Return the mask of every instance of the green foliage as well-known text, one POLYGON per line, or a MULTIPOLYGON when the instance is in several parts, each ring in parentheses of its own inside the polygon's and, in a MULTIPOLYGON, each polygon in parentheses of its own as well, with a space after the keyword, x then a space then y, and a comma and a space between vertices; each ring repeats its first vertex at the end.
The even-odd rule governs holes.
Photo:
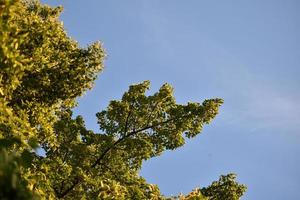
MULTIPOLYGON (((185 139, 194 137, 200 133, 204 125, 210 123, 218 113, 219 106, 223 103, 222 99, 210 99, 200 103, 177 104, 173 95, 173 89, 169 84, 165 84, 153 95, 145 95, 150 86, 149 80, 130 86, 121 99, 111 101, 106 109, 96 114, 101 133, 95 133, 85 128, 84 121, 81 116, 73 117, 71 109, 76 105, 76 98, 92 87, 94 81, 99 73, 103 68, 105 53, 100 43, 95 43, 85 48, 80 48, 75 41, 68 37, 59 19, 59 15, 62 9, 45 6, 36 1, 0 0, 0 162, 0 199, 7 199, 121 199, 167 199, 160 192, 157 186, 146 182, 139 174, 143 161, 159 155, 167 150, 173 150, 184 145, 185 139), (44 157, 36 153, 37 147, 45 151, 44 157)), ((203 189, 196 189, 186 196, 180 195, 179 199, 238 199, 245 192, 245 187, 235 182, 235 176, 231 175, 222 176, 220 180, 203 189)))
POLYGON ((27 186, 27 181, 21 176, 20 171, 20 166, 26 168, 32 160, 32 156, 30 152, 25 151, 20 155, 10 154, 4 149, 0 149, 0 200, 10 200, 14 199, 23 200, 28 200, 38 198, 30 190, 27 186))
POLYGON ((0 108, 3 113, 1 121, 6 121, 1 129, 10 129, 7 134, 18 137, 25 141, 32 137, 38 137, 37 140, 44 144, 56 146, 55 136, 52 130, 52 125, 57 119, 55 113, 66 107, 74 107, 76 98, 92 87, 93 82, 97 76, 98 72, 102 70, 105 54, 99 42, 95 43, 86 48, 79 48, 77 43, 66 35, 62 25, 58 19, 61 8, 51 8, 47 6, 43 6, 34 1, 28 1, 30 2, 1 0, 0 39, 0 65, 1 69, 0 74, 0 108))
POLYGON ((238 200, 243 195, 246 190, 246 186, 238 184, 235 179, 236 179, 236 175, 234 174, 229 174, 225 176, 223 174, 218 181, 215 181, 209 186, 201 189, 202 194, 206 196, 211 200, 238 200))
POLYGON ((246 190, 246 186, 241 184, 238 184, 235 179, 236 179, 236 175, 232 173, 229 174, 224 176, 224 175, 220 176, 219 180, 218 181, 214 181, 210 186, 201 188, 197 188, 195 189, 190 193, 186 195, 178 195, 180 196, 170 198, 169 200, 175 199, 182 200, 239 200, 245 192, 246 190))

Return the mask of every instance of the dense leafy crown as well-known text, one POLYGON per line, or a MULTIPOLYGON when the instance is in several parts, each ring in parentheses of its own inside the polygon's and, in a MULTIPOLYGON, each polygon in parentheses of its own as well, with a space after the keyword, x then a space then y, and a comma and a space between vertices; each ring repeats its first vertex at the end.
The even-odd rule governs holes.
MULTIPOLYGON (((200 133, 204 124, 208 124, 217 114, 219 106, 223 103, 222 99, 213 99, 205 100, 202 104, 198 103, 177 104, 173 95, 173 89, 169 84, 165 84, 153 95, 145 95, 150 86, 149 80, 130 86, 121 99, 111 101, 106 109, 96 114, 98 121, 100 132, 96 133, 85 128, 84 122, 81 116, 73 117, 71 109, 76 105, 76 98, 92 87, 98 73, 102 70, 105 53, 100 43, 95 43, 85 48, 80 48, 75 41, 68 37, 58 17, 62 9, 45 6, 36 1, 0 0, 0 189, 0 199, 170 199, 161 195, 157 186, 146 182, 139 174, 143 161, 159 155, 166 150, 172 150, 184 145, 186 138, 194 137, 200 133), (36 148, 44 149, 45 155, 36 152, 36 148)), ((197 189, 185 196, 171 197, 171 199, 203 199, 238 200, 245 191, 245 186, 235 182, 235 175, 230 174, 226 176, 221 176, 220 180, 205 188, 197 189)))

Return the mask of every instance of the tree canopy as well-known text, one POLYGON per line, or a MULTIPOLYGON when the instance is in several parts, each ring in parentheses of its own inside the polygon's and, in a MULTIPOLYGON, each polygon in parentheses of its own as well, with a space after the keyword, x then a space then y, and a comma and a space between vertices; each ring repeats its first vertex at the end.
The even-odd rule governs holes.
POLYGON ((103 68, 103 63, 106 54, 100 42, 96 42, 85 48, 80 47, 77 42, 68 36, 59 18, 62 7, 53 8, 35 1, 0 0, 0 189, 0 199, 184 199, 188 200, 193 199, 232 200, 239 199, 246 190, 245 186, 237 183, 234 174, 222 175, 219 181, 213 182, 210 186, 193 190, 190 194, 173 197, 166 197, 160 193, 159 189, 156 185, 147 183, 139 174, 143 161, 160 155, 167 150, 173 150, 184 145, 186 139, 194 137, 200 133, 204 125, 210 123, 218 113, 219 106, 223 103, 223 99, 208 99, 201 103, 177 104, 173 95, 173 89, 171 85, 165 84, 155 93, 151 95, 145 95, 150 86, 149 81, 131 85, 120 100, 112 100, 106 109, 97 113, 99 129, 97 133, 86 129, 82 116, 73 116, 72 109, 77 105, 76 98, 82 95, 87 90, 92 88, 94 81, 103 68), (37 149, 45 150, 45 155, 40 154, 37 149))

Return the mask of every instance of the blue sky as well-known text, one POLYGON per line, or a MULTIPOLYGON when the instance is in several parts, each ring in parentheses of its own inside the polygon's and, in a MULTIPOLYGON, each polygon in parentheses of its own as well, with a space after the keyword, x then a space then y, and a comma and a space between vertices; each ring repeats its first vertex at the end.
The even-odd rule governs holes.
POLYGON ((240 1, 192 0, 188 1, 170 0, 139 0, 117 1, 82 0, 72 1, 45 0, 41 2, 53 5, 64 5, 64 11, 61 18, 69 35, 83 47, 92 42, 99 40, 103 43, 108 55, 105 65, 105 69, 96 82, 95 88, 79 99, 79 106, 74 113, 84 116, 88 128, 98 131, 95 113, 105 108, 111 99, 119 99, 130 84, 150 80, 152 84, 151 92, 155 92, 164 82, 174 85, 176 98, 179 103, 190 101, 202 101, 209 98, 220 97, 226 100, 218 116, 198 137, 187 142, 184 147, 175 151, 165 153, 160 157, 152 159, 144 163, 141 173, 149 182, 158 184, 162 192, 167 195, 189 192, 192 188, 204 186, 217 179, 219 175, 234 172, 238 174, 238 180, 248 186, 248 190, 243 199, 270 199, 274 200, 291 199, 300 199, 300 156, 300 77, 300 12, 300 0, 256 0, 240 1))

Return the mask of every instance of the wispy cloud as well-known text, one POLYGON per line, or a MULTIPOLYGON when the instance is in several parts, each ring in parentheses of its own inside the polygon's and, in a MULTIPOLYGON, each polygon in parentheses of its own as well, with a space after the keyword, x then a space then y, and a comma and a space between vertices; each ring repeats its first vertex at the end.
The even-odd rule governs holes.
MULTIPOLYGON (((194 95, 199 96, 203 92, 215 94, 224 98, 226 111, 222 115, 226 124, 246 126, 250 131, 254 132, 263 129, 276 130, 274 129, 287 130, 292 130, 300 133, 300 103, 300 95, 288 91, 287 88, 292 87, 298 87, 289 83, 284 86, 280 85, 275 77, 268 74, 258 74, 258 66, 253 67, 245 59, 241 58, 239 52, 235 52, 224 44, 217 41, 211 35, 195 26, 188 30, 182 29, 176 23, 178 19, 174 18, 170 19, 155 3, 148 4, 145 0, 140 13, 144 25, 145 41, 152 45, 156 46, 157 52, 156 59, 162 61, 172 63, 172 69, 177 77, 181 74, 185 74, 187 84, 198 86, 198 92, 193 91, 194 95), (188 65, 189 73, 184 69, 183 65, 188 65), (180 35, 175 32, 180 28, 180 35)), ((272 71, 272 66, 263 66, 267 67, 272 71)))

